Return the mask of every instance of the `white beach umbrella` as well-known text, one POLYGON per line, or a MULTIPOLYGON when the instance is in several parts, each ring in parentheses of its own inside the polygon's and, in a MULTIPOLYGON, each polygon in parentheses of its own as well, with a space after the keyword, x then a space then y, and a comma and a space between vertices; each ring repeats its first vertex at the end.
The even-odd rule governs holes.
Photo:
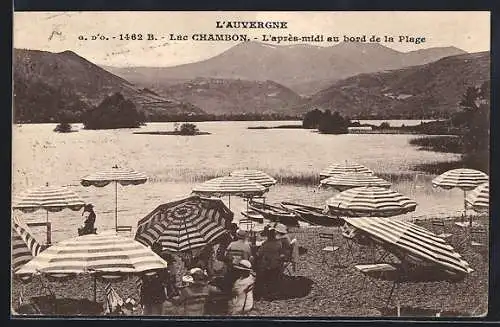
POLYGON ((123 186, 132 185, 137 185, 145 183, 147 181, 147 177, 144 173, 135 171, 135 170, 128 168, 121 168, 116 165, 110 169, 106 169, 84 177, 81 179, 81 183, 84 187, 93 186, 99 187, 103 187, 113 182, 115 186, 115 230, 118 224, 117 211, 117 185, 119 184, 123 186))
POLYGON ((366 167, 362 165, 353 162, 349 162, 345 161, 344 163, 339 163, 333 164, 321 171, 320 176, 324 178, 335 175, 339 174, 352 173, 356 173, 373 174, 373 171, 366 167))
POLYGON ((262 185, 266 187, 269 187, 273 185, 277 182, 274 178, 264 172, 258 170, 246 169, 244 170, 236 170, 230 173, 230 176, 241 177, 245 178, 253 182, 255 182, 262 185))
POLYGON ((467 195, 465 200, 475 211, 480 212, 488 212, 489 208, 489 183, 483 183, 477 187, 467 195))
POLYGON ((388 188, 392 185, 387 181, 374 175, 363 173, 345 173, 343 174, 336 174, 320 181, 320 185, 332 187, 341 191, 356 187, 367 187, 374 186, 379 187, 388 188))
POLYGON ((14 216, 12 221, 11 232, 11 268, 15 271, 20 267, 28 262, 42 251, 42 247, 40 243, 36 240, 28 226, 17 217, 14 216))
MULTIPOLYGON (((460 168, 447 171, 433 179, 432 183, 434 187, 440 187, 446 189, 459 188, 463 190, 464 194, 464 214, 466 217, 467 211, 467 201, 466 203, 467 192, 488 181, 489 178, 487 174, 477 170, 464 168, 460 168)), ((472 219, 470 223, 472 226, 472 219)))
POLYGON ((326 201, 330 213, 346 216, 355 217, 369 216, 382 217, 387 217, 404 214, 415 210, 417 205, 416 202, 399 193, 389 189, 378 187, 359 187, 346 190, 329 199, 326 201))
POLYGON ((361 218, 345 218, 346 223, 368 234, 372 240, 393 252, 397 253, 400 258, 402 254, 406 260, 416 263, 420 263, 424 262, 435 266, 445 271, 455 274, 468 274, 474 271, 466 261, 462 259, 461 255, 455 251, 451 245, 431 232, 413 223, 397 220, 392 220, 376 217, 363 217, 361 218))
POLYGON ((192 191, 194 194, 213 196, 229 196, 229 207, 230 205, 230 196, 233 195, 244 197, 260 196, 267 192, 268 188, 260 184, 251 181, 245 178, 237 176, 225 176, 212 179, 205 182, 194 187, 192 191))

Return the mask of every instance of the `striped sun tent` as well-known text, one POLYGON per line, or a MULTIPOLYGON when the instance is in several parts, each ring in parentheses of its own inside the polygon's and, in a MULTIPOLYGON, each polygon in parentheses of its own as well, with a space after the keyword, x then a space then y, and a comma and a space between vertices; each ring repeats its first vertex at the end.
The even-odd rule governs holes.
POLYGON ((138 222, 138 226, 135 237, 136 240, 146 245, 151 246, 154 242, 159 241, 162 246, 162 250, 178 253, 200 248, 212 242, 226 232, 225 227, 233 220, 233 214, 225 205, 221 200, 210 198, 209 199, 196 196, 190 196, 190 197, 161 205, 154 210, 149 214, 138 222))
POLYGON ((331 165, 323 170, 320 174, 320 177, 326 177, 333 176, 339 174, 352 173, 356 173, 373 174, 373 171, 362 165, 355 163, 346 161, 345 163, 339 163, 331 165))
POLYGON ((104 277, 108 274, 113 277, 119 275, 137 274, 146 271, 166 268, 167 264, 163 259, 146 246, 130 238, 125 237, 114 234, 91 234, 65 240, 49 247, 18 270, 15 274, 30 276, 34 274, 41 273, 53 278, 66 278, 74 275, 94 272, 104 277))
POLYGON ((364 217, 362 218, 345 218, 346 222, 355 228, 363 231, 369 235, 371 239, 385 248, 394 253, 403 254, 408 261, 425 265, 435 265, 445 271, 455 274, 467 274, 473 271, 467 262, 443 239, 438 237, 431 232, 413 223, 396 220, 389 220, 377 217, 364 217))
POLYGON ((55 186, 49 186, 47 183, 46 186, 28 190, 13 198, 13 209, 17 209, 26 212, 33 212, 39 209, 43 209, 50 212, 57 212, 67 208, 75 211, 79 210, 84 206, 85 202, 74 192, 65 187, 55 186))
POLYGON ((337 174, 329 177, 320 181, 320 185, 329 186, 341 191, 357 187, 368 187, 373 186, 385 188, 389 188, 392 184, 387 181, 374 175, 363 173, 346 173, 342 174, 337 174))
POLYGON ((118 166, 114 166, 114 167, 97 172, 84 177, 81 180, 81 184, 85 187, 90 186, 103 187, 113 182, 119 183, 123 186, 130 185, 137 185, 145 183, 147 181, 147 177, 144 173, 135 171, 135 170, 128 168, 119 168, 118 166))
POLYGON ((466 200, 467 204, 471 206, 475 211, 480 212, 489 212, 489 183, 483 183, 477 187, 471 192, 467 195, 466 200))
POLYGON ((12 269, 15 271, 20 267, 30 261, 34 257, 38 255, 42 250, 42 248, 38 241, 36 240, 26 224, 25 224, 17 217, 13 216, 11 232, 11 241, 12 253, 11 251, 12 269))
POLYGON ((459 188, 465 191, 472 190, 478 186, 483 183, 488 182, 488 175, 480 171, 472 169, 460 168, 462 169, 456 169, 450 170, 440 175, 432 180, 433 187, 440 187, 446 189, 459 188))
POLYGON ((238 170, 231 172, 230 176, 241 177, 245 178, 251 181, 262 185, 266 187, 269 187, 273 185, 277 182, 274 178, 263 172, 258 170, 244 169, 246 170, 238 170))
POLYGON ((335 196, 327 200, 327 203, 330 213, 344 216, 357 217, 367 216, 384 217, 399 215, 414 211, 416 209, 417 203, 399 193, 389 189, 378 187, 360 187, 350 189, 342 192, 335 196))
POLYGON ((219 196, 231 195, 242 196, 260 196, 269 190, 262 185, 251 181, 245 178, 236 176, 225 176, 212 179, 194 187, 192 192, 200 195, 219 196))

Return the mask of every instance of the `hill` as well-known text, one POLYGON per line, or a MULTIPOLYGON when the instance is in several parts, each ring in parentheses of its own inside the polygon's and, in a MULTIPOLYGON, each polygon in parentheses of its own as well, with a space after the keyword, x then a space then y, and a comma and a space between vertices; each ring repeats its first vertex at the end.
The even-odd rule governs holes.
POLYGON ((228 79, 202 78, 198 78, 186 82, 164 87, 157 90, 160 94, 194 104, 208 113, 217 115, 224 114, 260 113, 286 113, 290 107, 301 103, 302 98, 290 89, 272 81, 252 81, 228 79))
POLYGON ((44 51, 15 49, 13 57, 14 101, 14 120, 38 122, 53 121, 63 112, 73 116, 79 116, 83 112, 95 106, 109 95, 119 92, 129 99, 142 111, 147 115, 155 113, 203 113, 202 110, 193 105, 165 98, 147 89, 137 87, 126 80, 111 73, 70 51, 54 53, 44 51))
POLYGON ((353 117, 374 117, 401 118, 411 119, 447 117, 449 113, 457 111, 461 97, 469 86, 478 86, 483 82, 490 79, 490 52, 481 52, 447 57, 432 63, 379 73, 362 74, 339 81, 312 96, 306 104, 295 107, 295 112, 306 112, 313 108, 328 109, 353 117))
POLYGON ((190 80, 198 77, 253 80, 261 81, 272 80, 289 88, 302 95, 310 95, 329 85, 334 81, 358 74, 400 68, 415 65, 419 65, 434 61, 446 56, 466 53, 459 49, 452 47, 426 49, 405 53, 394 50, 377 43, 341 43, 328 47, 315 46, 307 44, 297 45, 272 45, 252 41, 239 44, 216 56, 203 61, 171 67, 130 67, 124 68, 104 67, 115 74, 140 85, 159 87, 170 85, 174 82, 190 80))

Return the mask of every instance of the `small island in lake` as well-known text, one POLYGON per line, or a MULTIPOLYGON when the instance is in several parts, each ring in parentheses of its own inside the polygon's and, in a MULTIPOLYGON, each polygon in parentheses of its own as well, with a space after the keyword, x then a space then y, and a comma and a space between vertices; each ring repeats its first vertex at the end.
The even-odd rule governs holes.
POLYGON ((196 125, 191 123, 183 123, 179 128, 178 124, 174 125, 174 131, 160 131, 138 132, 134 132, 134 134, 138 134, 159 135, 172 135, 189 136, 206 135, 210 135, 211 133, 199 131, 196 125))

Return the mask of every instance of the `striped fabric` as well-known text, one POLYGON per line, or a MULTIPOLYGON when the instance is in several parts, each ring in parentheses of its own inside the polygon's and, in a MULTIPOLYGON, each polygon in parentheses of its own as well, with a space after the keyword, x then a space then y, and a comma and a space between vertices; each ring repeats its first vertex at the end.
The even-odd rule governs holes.
POLYGON ((471 192, 467 196, 465 200, 475 211, 480 212, 489 212, 489 183, 483 183, 477 187, 471 192))
POLYGON ((373 171, 362 165, 355 163, 348 163, 347 161, 344 163, 339 163, 331 165, 323 170, 320 174, 320 177, 326 177, 333 176, 339 174, 352 173, 356 173, 373 174, 373 171))
POLYGON ((428 265, 435 265, 449 272, 463 274, 467 274, 473 271, 467 262, 443 239, 438 237, 431 232, 417 225, 407 222, 396 220, 389 220, 377 217, 364 217, 362 218, 345 218, 346 222, 355 228, 366 232, 372 240, 386 248, 393 249, 395 253, 400 253, 404 254, 406 259, 418 263, 422 262, 428 265))
POLYGON ((389 189, 378 187, 361 187, 350 189, 342 192, 326 201, 329 208, 329 213, 340 215, 354 217, 370 216, 383 217, 388 217, 403 214, 414 211, 418 203, 394 191, 389 189))
POLYGON ((106 300, 105 305, 105 309, 104 313, 106 314, 110 314, 119 312, 124 304, 124 302, 122 298, 121 297, 112 286, 109 282, 105 287, 106 300))
POLYGON ((20 194, 13 199, 13 208, 26 212, 33 212, 39 209, 44 209, 51 212, 57 212, 67 208, 76 211, 81 209, 85 204, 83 200, 74 192, 65 187, 51 186, 46 185, 46 186, 28 190, 20 194))
POLYGON ((193 188, 193 193, 204 195, 222 196, 226 195, 247 196, 260 196, 269 190, 262 185, 251 181, 245 178, 236 176, 223 176, 225 177, 220 177, 209 180, 202 184, 198 185, 193 188))
POLYGON ((167 267, 167 263, 150 249, 132 239, 114 234, 91 234, 65 240, 53 245, 39 254, 15 273, 19 275, 32 275, 38 273, 42 273, 55 278, 59 277, 64 278, 76 274, 96 272, 101 276, 122 274, 134 274, 156 269, 163 269, 167 267))
POLYGON ((391 184, 385 180, 374 175, 363 173, 346 173, 342 174, 336 174, 320 181, 320 184, 323 185, 330 186, 341 191, 356 187, 370 186, 374 186, 386 188, 390 188, 391 184))
POLYGON ((488 175, 478 170, 461 168, 462 169, 456 169, 450 170, 440 175, 432 180, 433 187, 440 187, 446 189, 451 189, 456 187, 466 191, 472 190, 478 186, 483 183, 488 182, 488 175))
POLYGON ((103 187, 113 182, 117 182, 123 186, 130 185, 137 185, 145 183, 147 181, 147 177, 144 173, 138 172, 132 169, 126 168, 120 168, 114 165, 114 167, 100 171, 90 175, 86 176, 81 179, 81 183, 84 187, 93 186, 99 187, 103 187))
POLYGON ((225 228, 232 220, 233 214, 224 204, 220 199, 208 199, 197 196, 190 196, 190 197, 161 205, 145 217, 138 222, 138 226, 135 237, 137 241, 150 246, 157 240, 161 242, 163 250, 167 250, 173 252, 182 252, 203 247, 225 233, 225 228))
POLYGON ((38 242, 33 236, 27 225, 23 223, 20 219, 14 216, 12 221, 11 238, 11 243, 12 251, 11 255, 12 265, 12 269, 15 271, 20 267, 30 261, 33 257, 38 255, 42 251, 42 247, 38 242))
POLYGON ((248 169, 244 170, 238 170, 231 172, 230 176, 241 177, 245 178, 251 181, 262 185, 266 187, 269 187, 273 185, 277 182, 274 178, 263 172, 258 170, 253 170, 248 169))

